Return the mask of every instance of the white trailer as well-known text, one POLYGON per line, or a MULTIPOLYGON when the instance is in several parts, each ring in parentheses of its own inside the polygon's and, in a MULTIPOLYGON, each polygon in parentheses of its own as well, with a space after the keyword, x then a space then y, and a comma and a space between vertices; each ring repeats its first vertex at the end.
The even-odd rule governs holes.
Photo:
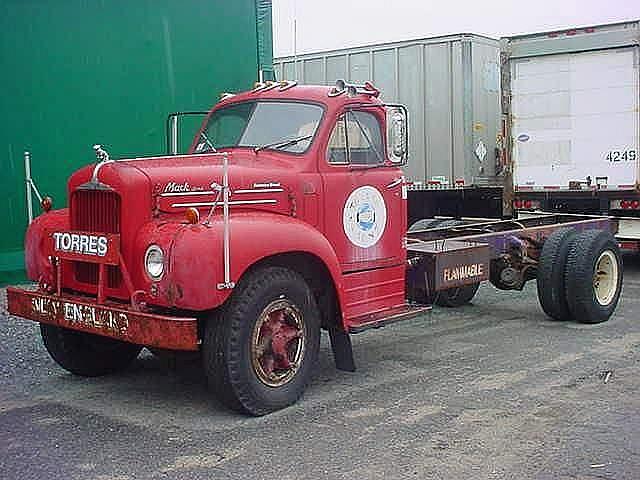
POLYGON ((295 80, 302 83, 333 85, 339 78, 356 83, 371 81, 380 89, 384 101, 405 104, 410 118, 409 137, 410 161, 404 168, 409 187, 409 222, 435 216, 458 217, 467 216, 500 218, 503 214, 504 157, 501 131, 500 76, 500 44, 498 40, 479 35, 463 33, 459 34, 348 48, 273 59, 276 78, 280 80, 295 80))
POLYGON ((520 211, 541 210, 545 211, 593 214, 608 214, 621 217, 619 239, 623 246, 637 248, 640 237, 640 80, 639 69, 640 21, 505 38, 502 40, 503 70, 503 111, 513 178, 513 207, 520 211))

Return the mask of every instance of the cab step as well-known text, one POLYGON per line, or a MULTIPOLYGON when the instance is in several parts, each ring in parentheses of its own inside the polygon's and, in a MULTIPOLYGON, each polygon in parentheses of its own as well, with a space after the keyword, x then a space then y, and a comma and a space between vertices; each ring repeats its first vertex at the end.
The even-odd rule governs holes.
POLYGON ((350 334, 360 333, 366 330, 374 328, 379 328, 387 325, 393 323, 414 318, 431 310, 433 308, 429 305, 405 304, 405 305, 354 318, 348 323, 351 323, 348 330, 350 334))

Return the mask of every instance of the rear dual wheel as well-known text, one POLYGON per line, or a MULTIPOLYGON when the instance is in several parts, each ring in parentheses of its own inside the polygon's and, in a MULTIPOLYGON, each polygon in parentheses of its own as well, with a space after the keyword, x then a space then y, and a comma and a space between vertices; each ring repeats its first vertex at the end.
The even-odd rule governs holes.
POLYGON ((613 313, 617 305, 621 291, 623 275, 622 264, 618 245, 613 236, 608 232, 591 230, 584 232, 576 237, 569 248, 565 270, 565 278, 567 302, 574 319, 583 323, 599 323, 608 320, 613 313))
POLYGON ((608 320, 617 306, 622 286, 622 265, 618 245, 609 231, 591 230, 580 233, 566 229, 554 232, 544 244, 539 261, 537 280, 538 296, 542 307, 546 314, 556 320, 566 320, 573 319, 582 323, 599 323, 608 320))
POLYGON ((561 321, 570 319, 572 315, 570 311, 566 296, 565 277, 565 266, 570 245, 576 234, 575 229, 561 229, 552 233, 544 243, 538 263, 537 284, 538 299, 544 312, 550 317, 556 320, 561 321))
POLYGON ((452 308, 464 305, 471 301, 479 289, 479 283, 474 283, 474 284, 451 288, 438 292, 435 299, 435 303, 439 306, 452 308))

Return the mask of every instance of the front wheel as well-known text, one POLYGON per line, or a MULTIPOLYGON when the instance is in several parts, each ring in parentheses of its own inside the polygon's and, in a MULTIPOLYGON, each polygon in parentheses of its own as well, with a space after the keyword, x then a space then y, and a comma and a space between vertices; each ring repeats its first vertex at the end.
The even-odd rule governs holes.
POLYGON ((320 319, 313 295, 303 278, 295 272, 282 267, 267 267, 251 273, 247 279, 241 281, 228 304, 206 321, 203 345, 203 362, 209 384, 216 396, 226 405, 235 410, 257 416, 266 414, 285 407, 297 401, 308 384, 318 355, 320 335, 320 319))
POLYGON ((45 346, 50 355, 61 367, 70 372, 77 375, 89 377, 101 376, 123 370, 137 357, 141 350, 141 346, 109 338, 47 324, 40 324, 41 335, 45 346))

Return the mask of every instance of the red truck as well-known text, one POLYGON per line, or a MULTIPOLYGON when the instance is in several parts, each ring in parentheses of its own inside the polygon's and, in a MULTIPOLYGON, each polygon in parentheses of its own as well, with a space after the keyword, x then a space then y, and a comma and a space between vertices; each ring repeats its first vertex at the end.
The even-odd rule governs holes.
POLYGON ((541 306, 552 319, 596 323, 609 319, 618 303, 622 279, 620 256, 613 234, 618 227, 614 219, 558 214, 522 220, 423 221, 407 232, 407 193, 401 167, 407 160, 407 115, 404 106, 383 104, 373 84, 351 85, 338 81, 335 87, 299 86, 294 82, 260 83, 252 91, 226 96, 209 111, 187 155, 112 160, 100 146, 95 146, 98 161, 74 173, 68 182, 69 208, 52 210, 49 197, 42 202, 43 213, 28 227, 25 243, 27 273, 38 287, 8 289, 9 313, 39 322, 44 345, 55 361, 75 375, 96 376, 119 371, 132 362, 144 346, 154 351, 199 352, 213 393, 230 408, 259 416, 295 403, 306 387, 318 355, 321 330, 328 330, 337 368, 355 371, 349 335, 426 313, 434 302, 453 307, 470 301, 482 281, 489 280, 500 289, 521 289, 526 281, 536 279, 541 306))

